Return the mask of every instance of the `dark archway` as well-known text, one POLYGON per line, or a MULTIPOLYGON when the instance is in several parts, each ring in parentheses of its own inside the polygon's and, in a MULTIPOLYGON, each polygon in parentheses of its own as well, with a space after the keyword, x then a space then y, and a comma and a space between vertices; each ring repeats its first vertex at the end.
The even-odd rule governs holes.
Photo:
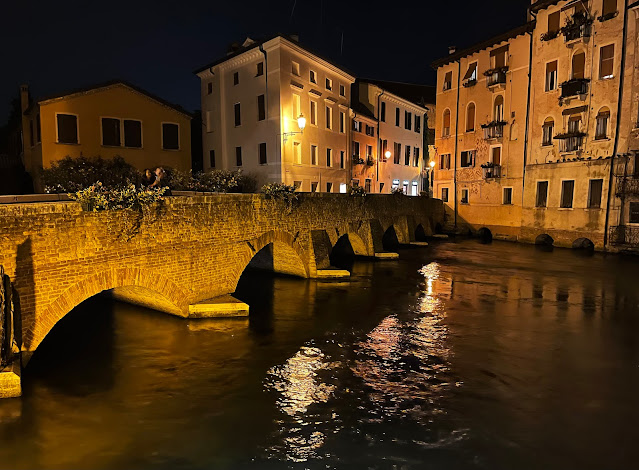
POLYGON ((348 234, 343 234, 337 241, 333 247, 329 256, 331 265, 341 268, 350 270, 352 266, 355 257, 355 253, 348 234))
POLYGON ((438 234, 442 234, 443 232, 443 226, 438 221, 435 226, 435 233, 438 234))
POLYGON ((426 241, 427 239, 426 233, 422 224, 418 224, 415 230, 415 240, 418 241, 423 242, 421 241, 426 241))
POLYGON ((590 252, 594 251, 595 247, 594 243, 589 239, 587 238, 583 237, 575 240, 572 244, 572 248, 575 249, 590 252))
POLYGON ((263 271, 305 278, 307 277, 306 269, 302 260, 296 251, 285 243, 277 241, 274 241, 266 245, 256 253, 244 270, 263 271))
POLYGON ((493 237, 492 233, 489 228, 483 227, 478 230, 477 235, 481 243, 486 244, 491 243, 493 239, 493 237))
POLYGON ((546 247, 552 247, 554 244, 554 240, 550 235, 546 234, 542 234, 538 236, 537 236, 535 240, 535 245, 546 247))
POLYGON ((382 240, 383 250, 393 252, 398 250, 400 244, 398 239, 397 234, 393 225, 390 225, 383 235, 382 240))

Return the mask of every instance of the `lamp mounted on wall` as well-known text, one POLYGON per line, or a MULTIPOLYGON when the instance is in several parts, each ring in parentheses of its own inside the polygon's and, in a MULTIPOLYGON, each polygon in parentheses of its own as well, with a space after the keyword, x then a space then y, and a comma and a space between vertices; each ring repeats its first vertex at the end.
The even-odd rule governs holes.
POLYGON ((306 125, 306 118, 301 113, 297 119, 297 124, 300 131, 296 131, 288 132, 282 134, 283 136, 284 142, 286 142, 288 138, 289 137, 298 134, 303 134, 303 131, 306 125))

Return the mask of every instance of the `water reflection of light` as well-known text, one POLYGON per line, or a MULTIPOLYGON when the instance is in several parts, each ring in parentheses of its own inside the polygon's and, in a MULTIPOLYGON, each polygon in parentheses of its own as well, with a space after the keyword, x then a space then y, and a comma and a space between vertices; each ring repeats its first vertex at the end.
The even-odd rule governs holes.
POLYGON ((418 271, 425 277, 426 289, 425 294, 421 297, 419 307, 420 312, 425 313, 432 313, 438 311, 442 304, 441 299, 449 299, 452 291, 452 281, 441 274, 440 266, 437 262, 432 262, 424 266, 418 271))

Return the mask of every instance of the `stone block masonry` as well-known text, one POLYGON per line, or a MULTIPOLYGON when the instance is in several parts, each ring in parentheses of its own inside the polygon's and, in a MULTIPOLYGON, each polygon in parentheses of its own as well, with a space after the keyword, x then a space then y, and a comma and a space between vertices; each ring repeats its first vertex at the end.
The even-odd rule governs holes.
POLYGON ((83 212, 76 202, 45 202, 0 204, 0 263, 13 286, 15 310, 22 330, 15 333, 24 362, 58 321, 80 303, 98 293, 108 291, 116 297, 183 317, 203 315, 201 305, 210 304, 213 299, 233 293, 241 275, 251 260, 260 252, 270 254, 264 261, 272 270, 307 278, 319 278, 330 266, 329 256, 332 248, 340 238, 347 236, 356 254, 370 256, 383 252, 382 234, 393 226, 401 243, 413 243, 417 226, 429 235, 435 225, 442 222, 443 212, 441 201, 427 198, 374 195, 358 198, 337 194, 302 194, 290 212, 282 201, 266 199, 259 194, 220 194, 213 195, 169 197, 163 205, 145 211, 144 216, 128 211, 83 212))

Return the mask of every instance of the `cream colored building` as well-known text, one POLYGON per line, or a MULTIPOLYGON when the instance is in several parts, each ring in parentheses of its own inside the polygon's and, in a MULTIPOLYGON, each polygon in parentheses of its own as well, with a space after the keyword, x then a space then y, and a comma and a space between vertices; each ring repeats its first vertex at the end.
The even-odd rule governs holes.
POLYGON ((259 187, 268 182, 282 182, 299 187, 302 192, 345 192, 350 179, 351 162, 349 153, 351 125, 349 111, 351 86, 356 79, 339 67, 301 47, 296 39, 279 35, 259 42, 248 39, 225 57, 195 71, 201 80, 201 93, 203 128, 204 168, 242 170, 257 177, 259 187), (299 116, 305 119, 303 131, 299 127, 299 116))

